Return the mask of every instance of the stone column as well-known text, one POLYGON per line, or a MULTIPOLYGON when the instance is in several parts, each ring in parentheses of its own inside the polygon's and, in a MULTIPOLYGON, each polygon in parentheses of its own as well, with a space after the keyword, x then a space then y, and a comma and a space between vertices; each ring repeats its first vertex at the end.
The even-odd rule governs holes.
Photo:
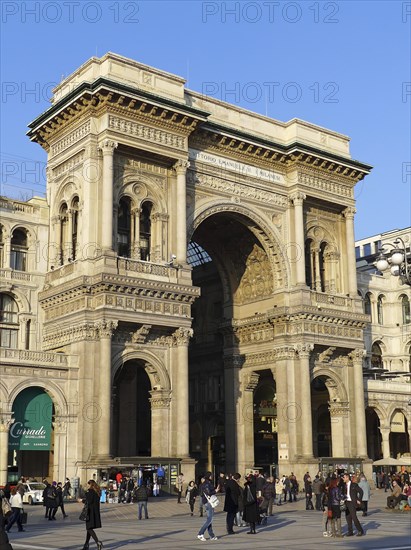
POLYGON ((173 392, 176 401, 177 413, 177 425, 178 429, 177 446, 177 456, 182 457, 189 457, 189 390, 188 367, 188 348, 189 340, 193 334, 193 329, 180 327, 173 335, 176 341, 178 356, 178 385, 173 392))
POLYGON ((237 463, 238 471, 243 473, 246 468, 254 467, 254 414, 253 395, 254 391, 257 386, 259 378, 259 374, 250 370, 241 371, 241 397, 238 402, 237 419, 237 463))
POLYGON ((54 433, 54 454, 53 475, 53 479, 60 480, 64 480, 67 474, 67 424, 64 418, 57 417, 53 423, 54 433))
POLYGON ((54 229, 54 236, 55 242, 51 244, 54 246, 55 254, 53 259, 49 257, 49 261, 50 265, 54 266, 55 268, 61 265, 62 261, 62 240, 61 221, 61 217, 58 215, 52 217, 52 221, 54 229))
POLYGON ((149 399, 151 404, 151 456, 156 457, 166 457, 170 455, 169 442, 169 414, 171 398, 169 390, 151 390, 150 392, 151 398, 149 399))
POLYGON ((389 440, 390 432, 391 432, 390 427, 379 427, 382 438, 382 450, 383 458, 390 458, 390 444, 389 440))
POLYGON ((354 216, 356 212, 355 208, 349 207, 344 210, 343 214, 345 218, 346 232, 346 245, 347 247, 346 254, 348 270, 348 291, 351 296, 357 297, 357 282, 356 265, 355 248, 354 225, 354 216))
POLYGON ((8 466, 8 448, 9 432, 10 426, 14 423, 14 419, 12 416, 12 412, 5 413, 1 412, 0 415, 0 486, 4 486, 7 482, 8 466))
POLYGON ((353 368, 354 403, 354 412, 356 435, 356 441, 357 455, 360 457, 367 457, 367 446, 366 431, 365 410, 364 391, 363 382, 363 359, 365 355, 365 351, 361 349, 355 349, 349 354, 349 358, 352 360, 353 368))
POLYGON ((102 458, 110 456, 111 405, 111 338, 114 331, 117 326, 117 321, 110 321, 104 320, 96 324, 100 341, 100 359, 99 382, 98 394, 96 397, 99 409, 100 417, 95 428, 97 431, 97 454, 102 458))
POLYGON ((226 469, 233 472, 238 471, 237 460, 237 455, 236 451, 239 444, 239 439, 238 428, 243 419, 237 417, 237 402, 239 398, 240 370, 244 360, 239 356, 228 356, 224 358, 224 392, 225 404, 224 408, 225 416, 225 431, 226 435, 225 440, 226 464, 226 469))
POLYGON ((175 253, 177 257, 177 262, 180 263, 185 264, 187 259, 187 230, 186 193, 186 172, 190 164, 188 161, 182 160, 178 160, 173 167, 177 175, 176 210, 176 251, 171 251, 171 253, 175 253))
POLYGON ((140 208, 136 207, 131 210, 131 259, 140 259, 140 208))
POLYGON ((310 353, 314 348, 314 344, 300 344, 295 347, 298 354, 299 362, 299 367, 297 377, 299 379, 300 389, 301 423, 301 432, 302 454, 303 458, 312 458, 313 456, 312 418, 311 395, 310 358, 310 353))
POLYGON ((296 246, 298 250, 297 256, 295 262, 296 264, 295 269, 296 285, 306 286, 305 261, 305 237, 304 226, 303 205, 306 195, 301 192, 295 192, 289 197, 294 206, 294 218, 296 246))
POLYGON ((102 225, 102 247, 104 251, 112 250, 113 246, 113 201, 114 171, 113 164, 114 150, 118 147, 118 142, 107 139, 100 144, 100 148, 103 154, 103 166, 102 189, 102 211, 101 215, 102 225))
POLYGON ((73 245, 72 241, 73 225, 73 218, 74 212, 71 208, 67 212, 67 243, 65 244, 66 248, 67 259, 71 258, 72 261, 73 259, 73 245))

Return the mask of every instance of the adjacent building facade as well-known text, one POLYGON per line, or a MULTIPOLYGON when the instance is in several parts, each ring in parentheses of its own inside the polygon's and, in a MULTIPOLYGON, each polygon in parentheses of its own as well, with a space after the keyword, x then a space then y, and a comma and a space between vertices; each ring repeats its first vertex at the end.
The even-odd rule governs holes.
MULTIPOLYGON (((123 464, 176 462, 187 477, 194 478, 195 468, 242 472, 255 466, 300 474, 317 466, 319 457, 357 458, 368 468, 379 447, 367 448, 367 412, 374 409, 373 426, 382 433, 393 425, 393 415, 400 411, 409 416, 402 381, 400 402, 381 409, 378 396, 391 393, 363 375, 374 344, 389 346, 387 336, 375 337, 375 323, 364 308, 365 292, 373 292, 373 284, 393 285, 388 279, 360 272, 358 289, 354 237, 354 187, 372 168, 351 158, 348 137, 297 119, 282 123, 185 89, 183 79, 111 53, 88 61, 55 89, 52 106, 30 125, 29 138, 48 152, 47 198, 23 202, 1 199, 1 419, 0 484, 14 466, 20 474, 86 478, 93 471, 123 464)), ((409 372, 410 339, 399 358, 395 346, 388 367, 409 372)), ((409 453, 409 432, 391 448, 409 453)), ((383 437, 384 455, 390 451, 383 437)))

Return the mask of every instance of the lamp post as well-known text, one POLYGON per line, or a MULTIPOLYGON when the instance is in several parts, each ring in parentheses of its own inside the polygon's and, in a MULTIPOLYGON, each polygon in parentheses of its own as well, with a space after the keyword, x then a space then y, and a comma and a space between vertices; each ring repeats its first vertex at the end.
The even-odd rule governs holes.
POLYGON ((389 243, 385 243, 382 248, 375 264, 378 270, 382 272, 387 271, 389 268, 392 276, 398 277, 402 284, 405 284, 411 286, 411 256, 409 252, 407 255, 406 247, 403 239, 397 238, 393 244, 389 243), (384 251, 384 247, 391 246, 392 250, 389 252, 384 251))

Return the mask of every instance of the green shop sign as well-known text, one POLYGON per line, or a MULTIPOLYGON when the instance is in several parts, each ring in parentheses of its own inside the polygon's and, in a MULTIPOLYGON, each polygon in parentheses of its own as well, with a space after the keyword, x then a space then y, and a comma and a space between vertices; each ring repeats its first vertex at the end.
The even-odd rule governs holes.
POLYGON ((13 403, 13 415, 15 420, 9 430, 9 450, 50 450, 51 446, 52 413, 53 409, 52 401, 49 395, 40 388, 28 388, 20 393, 13 403))

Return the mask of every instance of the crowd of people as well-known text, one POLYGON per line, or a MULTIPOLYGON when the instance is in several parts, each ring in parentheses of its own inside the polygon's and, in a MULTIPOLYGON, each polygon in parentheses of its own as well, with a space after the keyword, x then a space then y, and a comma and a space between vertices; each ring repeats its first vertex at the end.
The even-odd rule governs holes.
MULTIPOLYGON (((199 541, 205 541, 207 532, 210 540, 218 540, 213 528, 214 512, 219 503, 219 498, 224 498, 223 509, 226 514, 226 530, 228 535, 236 534, 234 527, 249 527, 247 534, 256 534, 259 525, 264 526, 273 514, 275 505, 280 506, 287 502, 294 503, 301 492, 304 496, 306 510, 322 511, 322 533, 324 537, 354 536, 354 526, 358 537, 366 534, 356 514, 367 516, 371 489, 364 474, 357 475, 346 473, 340 475, 337 471, 325 477, 318 471, 313 481, 308 471, 304 476, 301 487, 294 474, 275 478, 258 472, 248 473, 243 482, 240 473, 222 474, 213 482, 212 472, 207 472, 196 481, 192 480, 186 483, 183 472, 175 479, 175 490, 177 494, 177 501, 180 505, 184 496, 191 516, 195 516, 195 506, 197 501, 199 516, 205 519, 197 534, 199 541), (343 536, 341 519, 344 514, 347 528, 343 536)), ((0 494, 9 503, 10 509, 5 517, 2 509, 0 538, 1 548, 7 550, 11 549, 7 535, 15 524, 18 531, 24 531, 23 512, 24 478, 14 486, 6 485, 0 494)), ((89 550, 90 539, 94 540, 99 550, 104 547, 94 530, 101 527, 100 502, 107 501, 102 495, 102 488, 93 480, 89 480, 86 492, 82 494, 86 510, 86 539, 83 550, 89 550)), ((118 484, 118 503, 136 502, 138 506, 138 519, 148 519, 148 500, 152 493, 151 486, 120 474, 116 480, 118 484)), ((379 481, 377 489, 392 490, 387 499, 387 508, 395 508, 402 504, 411 510, 411 486, 408 471, 375 478, 379 481)), ((59 508, 63 519, 67 517, 63 501, 71 495, 71 483, 67 478, 65 483, 44 480, 43 503, 46 519, 54 521, 59 508)))

